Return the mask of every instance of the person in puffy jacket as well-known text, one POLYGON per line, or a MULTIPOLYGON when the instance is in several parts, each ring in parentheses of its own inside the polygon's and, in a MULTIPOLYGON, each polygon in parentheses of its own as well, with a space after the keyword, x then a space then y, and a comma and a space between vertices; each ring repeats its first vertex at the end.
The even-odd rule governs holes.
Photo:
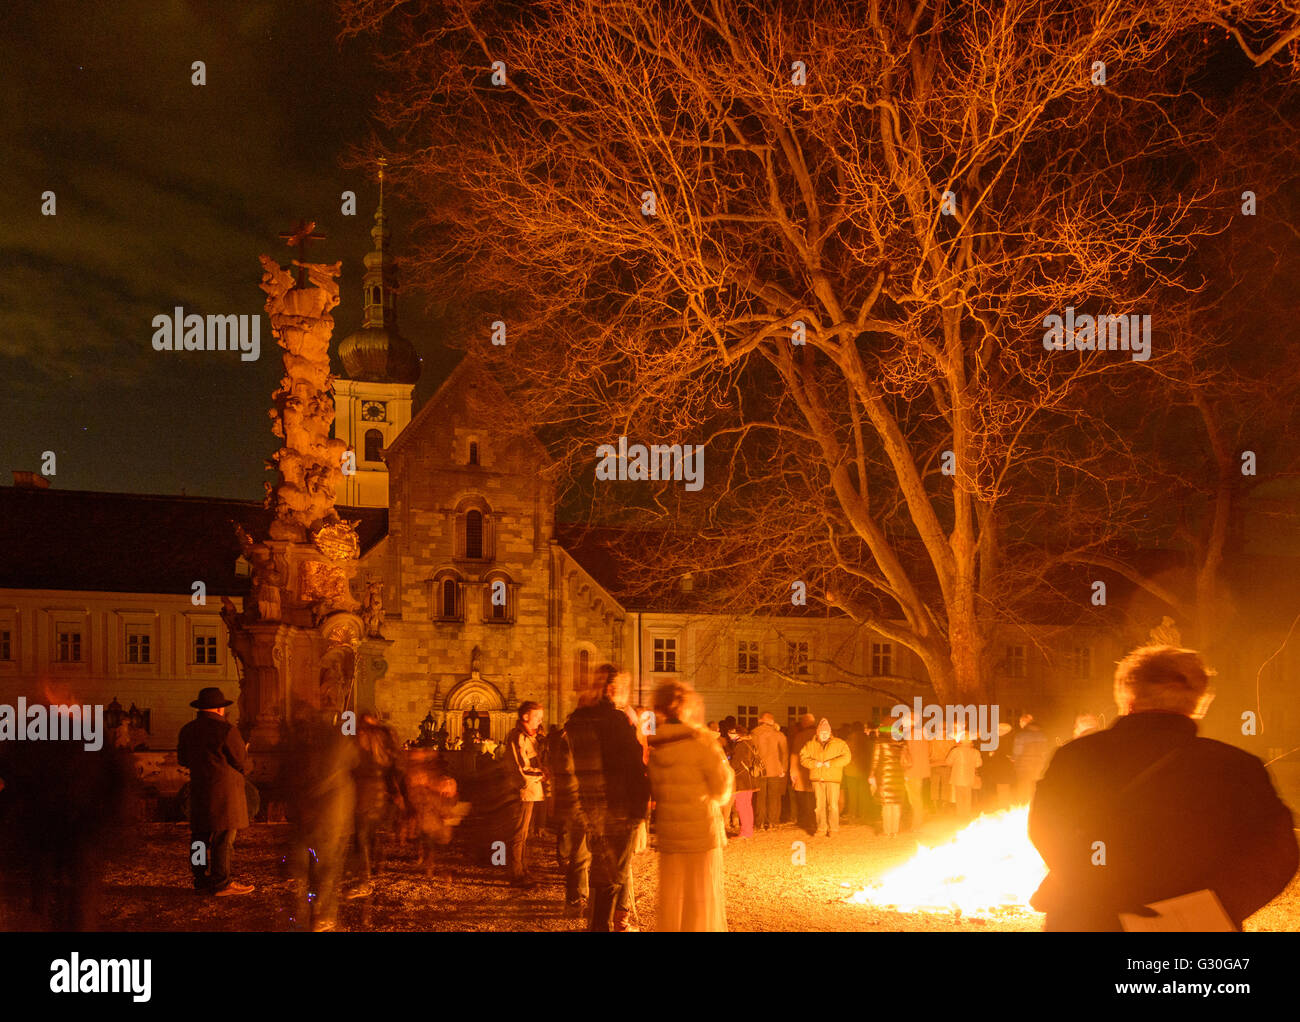
POLYGON ((870 777, 870 784, 874 794, 881 805, 883 834, 887 837, 898 837, 900 828, 902 804, 906 796, 904 758, 906 754, 906 743, 896 735, 893 725, 888 723, 881 726, 874 746, 870 777))
POLYGON ((799 755, 801 765, 807 770, 815 797, 815 828, 814 835, 824 833, 828 838, 836 835, 839 828, 839 799, 844 767, 851 761, 851 751, 846 741, 833 736, 829 721, 824 718, 819 722, 816 733, 801 749, 799 755))
POLYGON ((724 932, 727 928, 724 897, 722 849, 725 843, 725 827, 722 812, 733 794, 734 775, 725 758, 718 735, 702 727, 692 711, 692 689, 676 681, 662 686, 655 692, 654 707, 660 723, 651 737, 649 770, 652 795, 656 805, 656 831, 660 858, 657 930, 671 932, 724 932))

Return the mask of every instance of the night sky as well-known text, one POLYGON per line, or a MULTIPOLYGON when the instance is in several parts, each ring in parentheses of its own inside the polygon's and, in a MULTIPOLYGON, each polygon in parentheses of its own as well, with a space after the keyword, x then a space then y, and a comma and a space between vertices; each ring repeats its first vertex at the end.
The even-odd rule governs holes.
MULTIPOLYGON (((43 450, 57 454, 56 488, 260 498, 267 473, 261 462, 278 447, 266 412, 281 371, 280 352, 263 317, 260 360, 242 363, 237 352, 154 352, 151 319, 178 306, 197 314, 262 314, 258 253, 290 260, 278 234, 299 218, 315 219, 328 239, 309 251, 313 261, 344 261, 334 345, 360 324, 360 277, 378 192, 371 172, 342 166, 348 149, 368 139, 377 80, 361 44, 338 45, 332 4, 241 0, 237 4, 178 0, 117 0, 107 3, 7 0, 0 9, 0 152, 0 380, 0 472, 39 470, 43 450), (357 216, 342 216, 340 194, 357 192, 357 216), (41 215, 43 191, 57 195, 57 216, 41 215), (192 85, 192 62, 205 61, 207 85, 192 85)), ((400 326, 426 361, 416 400, 431 394, 447 362, 437 326, 416 294, 399 299, 400 326)), ((400 257, 404 211, 390 196, 385 200, 400 257)))

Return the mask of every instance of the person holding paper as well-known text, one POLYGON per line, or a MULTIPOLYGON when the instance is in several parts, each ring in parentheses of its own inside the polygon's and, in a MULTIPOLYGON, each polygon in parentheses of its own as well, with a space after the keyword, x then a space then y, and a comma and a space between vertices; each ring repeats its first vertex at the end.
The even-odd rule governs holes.
POLYGON ((1045 930, 1054 931, 1114 931, 1124 929, 1234 929, 1288 886, 1300 860, 1291 812, 1277 795, 1263 763, 1247 751, 1197 735, 1197 723, 1212 699, 1207 670, 1195 651, 1167 646, 1148 646, 1132 652, 1117 666, 1113 689, 1120 716, 1109 728, 1073 740, 1058 750, 1037 787, 1029 812, 1029 835, 1050 871, 1030 903, 1046 914, 1045 930), (1121 914, 1150 921, 1142 925, 1122 925, 1121 914), (1155 902, 1172 902, 1158 910, 1149 907, 1155 902))

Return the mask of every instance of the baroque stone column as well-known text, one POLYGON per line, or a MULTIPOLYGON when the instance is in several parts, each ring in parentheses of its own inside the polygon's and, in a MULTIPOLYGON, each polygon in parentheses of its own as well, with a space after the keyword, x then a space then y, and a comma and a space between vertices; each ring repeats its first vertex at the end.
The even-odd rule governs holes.
MULTIPOLYGON (((272 396, 272 431, 283 443, 266 465, 278 472, 275 482, 266 483, 266 506, 272 513, 266 536, 255 537, 236 524, 237 537, 251 568, 251 591, 240 614, 230 615, 231 644, 244 669, 240 727, 256 749, 273 747, 296 713, 322 710, 338 712, 354 708, 357 649, 365 631, 350 584, 356 573, 359 544, 354 523, 339 518, 334 499, 344 469, 356 458, 344 441, 329 436, 335 413, 329 348, 334 322, 330 311, 337 306, 339 266, 292 261, 300 272, 297 284, 290 272, 263 254, 263 283, 272 333, 283 352, 284 374, 272 396)), ((301 231, 290 240, 302 245, 301 231)))

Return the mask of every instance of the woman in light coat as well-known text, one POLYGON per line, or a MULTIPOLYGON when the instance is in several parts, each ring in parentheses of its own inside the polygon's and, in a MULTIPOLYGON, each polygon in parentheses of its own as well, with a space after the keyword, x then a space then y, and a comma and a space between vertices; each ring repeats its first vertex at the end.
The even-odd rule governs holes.
POLYGON ((683 932, 726 932, 722 849, 725 843, 725 825, 721 811, 733 794, 734 774, 725 757, 717 734, 703 728, 698 699, 689 687, 675 682, 663 685, 655 692, 654 707, 659 722, 654 735, 650 736, 649 774, 656 811, 656 831, 659 854, 659 884, 656 928, 660 931, 683 932))

